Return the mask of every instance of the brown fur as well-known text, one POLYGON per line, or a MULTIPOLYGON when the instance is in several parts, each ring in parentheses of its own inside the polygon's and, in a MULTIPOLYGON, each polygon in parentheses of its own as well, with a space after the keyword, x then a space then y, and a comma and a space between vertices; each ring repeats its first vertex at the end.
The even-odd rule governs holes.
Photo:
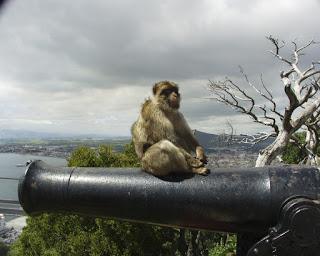
POLYGON ((143 103, 141 111, 137 121, 133 125, 131 130, 136 152, 141 161, 144 170, 158 176, 168 175, 171 172, 191 172, 201 174, 208 174, 208 169, 204 167, 206 160, 203 149, 198 143, 183 116, 178 110, 180 105, 180 96, 177 84, 167 81, 163 81, 153 85, 153 99, 148 99, 143 103), (196 158, 191 155, 191 151, 196 153, 196 158))

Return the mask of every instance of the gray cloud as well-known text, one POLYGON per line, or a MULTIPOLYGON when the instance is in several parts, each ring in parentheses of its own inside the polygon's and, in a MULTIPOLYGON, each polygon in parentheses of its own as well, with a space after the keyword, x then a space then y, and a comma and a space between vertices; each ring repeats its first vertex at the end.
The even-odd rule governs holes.
MULTIPOLYGON (((0 96, 1 104, 7 106, 0 110, 0 125, 5 126, 20 126, 31 123, 30 128, 42 130, 84 132, 89 131, 103 133, 106 129, 113 134, 128 134, 130 125, 138 113, 139 105, 150 93, 150 85, 159 80, 166 79, 177 81, 183 90, 183 105, 182 109, 192 126, 202 125, 216 127, 215 119, 238 116, 235 112, 222 105, 202 99, 209 95, 205 87, 208 79, 221 79, 227 75, 235 79, 245 86, 240 76, 237 65, 242 65, 250 77, 258 83, 260 73, 264 73, 264 78, 277 97, 281 100, 282 90, 278 75, 282 68, 281 64, 266 51, 272 46, 265 38, 269 33, 289 42, 295 39, 302 43, 312 39, 320 40, 320 34, 318 30, 320 5, 317 0, 299 1, 235 1, 227 0, 211 1, 207 0, 197 1, 168 0, 164 1, 64 1, 16 0, 10 2, 2 12, 0 18, 0 96)), ((319 57, 319 47, 313 47, 304 58, 306 63, 319 57)))

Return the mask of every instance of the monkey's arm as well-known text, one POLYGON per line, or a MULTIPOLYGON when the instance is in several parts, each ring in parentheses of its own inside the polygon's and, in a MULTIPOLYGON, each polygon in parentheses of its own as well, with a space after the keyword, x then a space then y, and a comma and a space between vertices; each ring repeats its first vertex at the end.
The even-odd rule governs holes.
POLYGON ((181 123, 184 125, 181 125, 181 131, 183 138, 189 149, 190 150, 196 153, 196 158, 197 158, 202 161, 202 162, 207 163, 207 158, 204 152, 204 150, 195 137, 192 131, 184 118, 182 114, 181 113, 180 119, 181 117, 181 123))
POLYGON ((140 160, 143 156, 145 152, 151 145, 151 144, 147 142, 147 140, 146 133, 144 128, 141 124, 140 122, 136 122, 132 125, 131 129, 132 137, 135 148, 135 152, 140 160))
POLYGON ((144 142, 137 142, 135 143, 134 144, 136 153, 139 159, 141 159, 146 151, 151 145, 150 143, 144 142))
POLYGON ((189 142, 190 146, 193 147, 193 152, 194 150, 196 154, 196 158, 200 160, 201 161, 206 164, 207 162, 207 158, 204 151, 203 147, 199 144, 192 132, 192 130, 188 135, 187 142, 189 142))

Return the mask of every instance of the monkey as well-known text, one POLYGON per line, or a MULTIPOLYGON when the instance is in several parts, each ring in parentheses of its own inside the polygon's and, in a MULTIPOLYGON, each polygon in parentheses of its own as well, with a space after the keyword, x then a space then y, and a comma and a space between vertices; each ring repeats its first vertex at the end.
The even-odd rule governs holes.
POLYGON ((146 99, 142 106, 138 119, 133 124, 131 128, 132 138, 137 155, 141 161, 142 168, 143 170, 156 176, 165 176, 171 173, 194 173, 203 175, 207 175, 210 171, 205 166, 207 159, 203 148, 198 142, 188 125, 183 115, 179 110, 181 98, 178 85, 176 83, 168 81, 162 81, 154 84, 152 89, 153 97, 146 99), (190 152, 195 152, 195 158, 190 152))

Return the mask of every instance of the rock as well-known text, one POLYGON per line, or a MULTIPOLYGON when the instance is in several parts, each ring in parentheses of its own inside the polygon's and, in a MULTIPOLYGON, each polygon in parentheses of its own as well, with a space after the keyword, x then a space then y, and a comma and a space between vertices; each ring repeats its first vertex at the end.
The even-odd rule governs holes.
POLYGON ((7 224, 5 221, 3 214, 0 214, 0 241, 1 241, 8 245, 12 244, 18 237, 21 233, 22 232, 22 228, 26 225, 26 217, 20 217, 10 221, 7 224))
POLYGON ((18 238, 19 234, 14 228, 7 228, 7 227, 0 231, 0 240, 6 244, 8 245, 11 244, 18 238))

